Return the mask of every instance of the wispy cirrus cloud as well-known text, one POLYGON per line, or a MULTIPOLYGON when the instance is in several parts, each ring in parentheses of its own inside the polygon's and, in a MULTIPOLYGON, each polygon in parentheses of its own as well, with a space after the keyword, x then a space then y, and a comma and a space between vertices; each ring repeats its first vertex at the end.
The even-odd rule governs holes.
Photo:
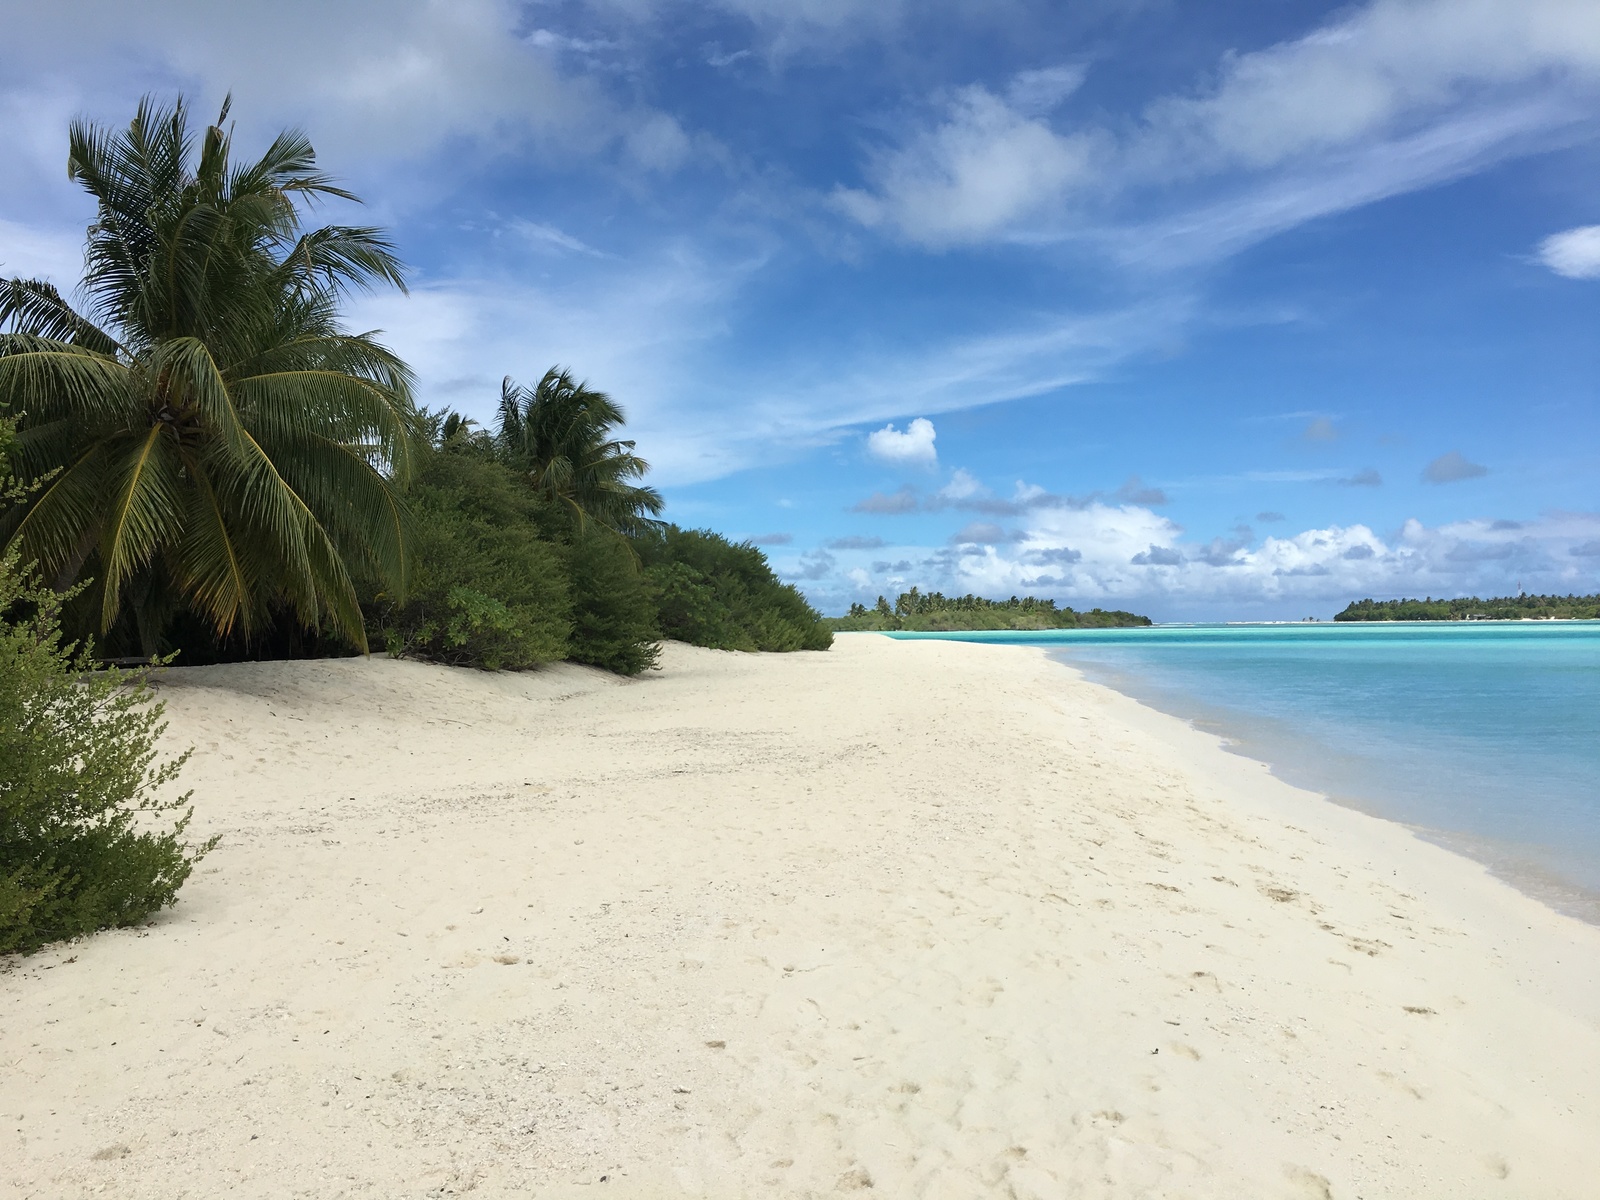
MULTIPOLYGON (((490 159, 540 150, 578 159, 610 159, 647 174, 675 170, 697 152, 697 142, 673 114, 635 101, 594 64, 602 43, 586 43, 587 59, 570 61, 573 40, 526 26, 526 8, 512 0, 352 0, 332 6, 306 0, 209 8, 201 21, 187 0, 153 0, 133 6, 112 0, 63 0, 48 5, 7 5, 0 57, 0 108, 9 115, 0 145, 22 148, 26 172, 48 166, 42 177, 59 178, 66 119, 81 112, 123 119, 146 91, 187 92, 202 119, 212 117, 225 92, 235 97, 234 114, 245 140, 269 136, 286 122, 307 125, 324 160, 381 187, 390 199, 412 191, 436 197, 490 159), (418 173, 414 166, 448 149, 453 164, 448 171, 418 173)), ((26 179, 0 186, 21 189, 26 179)))
POLYGON ((1341 486, 1350 487, 1380 487, 1384 483, 1381 474, 1375 468, 1365 468, 1347 476, 1337 478, 1334 482, 1341 486))
MULTIPOLYGON (((784 138, 759 137, 735 154, 708 132, 743 93, 704 91, 677 105, 670 82, 697 70, 727 86, 751 76, 797 110, 816 98, 783 72, 793 55, 830 70, 844 48, 903 38, 928 11, 896 0, 711 0, 694 11, 717 26, 668 69, 639 52, 644 42, 667 41, 690 8, 680 0, 603 0, 551 7, 498 0, 235 6, 196 22, 187 0, 66 0, 56 5, 12 5, 0 49, 0 145, 15 169, 0 178, 0 251, 6 270, 73 280, 87 208, 61 181, 64 124, 74 113, 124 120, 139 92, 189 90, 207 117, 225 89, 235 90, 243 143, 293 120, 307 123, 324 160, 381 201, 369 215, 429 250, 413 297, 364 300, 354 313, 417 365, 423 402, 487 411, 502 373, 535 376, 554 361, 572 365, 625 402, 634 434, 668 486, 715 478, 886 429, 899 438, 953 410, 1048 395, 1181 345, 1211 318, 1202 266, 1285 228, 1591 131, 1600 16, 1581 0, 1369 0, 1302 37, 1227 56, 1199 75, 1161 81, 1156 100, 1130 110, 1077 108, 1094 60, 1063 38, 1058 60, 996 56, 983 83, 916 72, 922 107, 905 119, 912 77, 891 64, 809 131, 827 152, 783 159, 784 138), (990 246, 1015 257, 1017 242, 1051 244, 1111 266, 1115 288, 1007 293, 1018 272, 976 304, 951 292, 922 325, 891 297, 865 329, 808 328, 804 318, 753 328, 754 294, 809 249, 825 248, 803 268, 845 288, 900 268, 906 250, 935 267, 990 246), (541 183, 577 171, 604 183, 567 211, 540 209, 541 183), (499 185, 501 241, 489 249, 448 233, 488 219, 477 191, 499 185), (852 180, 839 145, 865 127, 886 130, 852 180)), ((904 513, 944 506, 997 520, 1052 504, 1160 505, 1163 489, 1139 485, 1087 496, 926 493, 877 500, 904 513)), ((961 30, 996 19, 999 8, 957 0, 935 14, 961 30)), ((1583 240, 1547 243, 1546 262, 1581 271, 1583 240)), ((792 274, 767 295, 796 296, 792 274)), ((1351 465, 1321 477, 1361 481, 1351 465)), ((916 454, 936 465, 933 437, 916 454)))
POLYGON ((557 252, 574 253, 604 258, 612 256, 587 244, 575 237, 550 224, 519 219, 511 222, 509 228, 528 244, 536 249, 557 252))
POLYGON ((930 247, 1005 239, 1096 241, 1126 259, 1179 264, 1217 257, 1306 220, 1440 181, 1594 125, 1593 104, 1600 91, 1600 11, 1581 0, 1372 0, 1307 36, 1225 59, 1210 86, 1157 98, 1131 127, 1047 119, 1000 92, 974 85, 943 98, 932 121, 907 129, 898 143, 868 151, 862 185, 837 189, 833 203, 860 223, 930 247), (1187 184, 1164 215, 1142 193, 1187 184), (1111 215, 1130 206, 1151 211, 1145 218, 1111 215))

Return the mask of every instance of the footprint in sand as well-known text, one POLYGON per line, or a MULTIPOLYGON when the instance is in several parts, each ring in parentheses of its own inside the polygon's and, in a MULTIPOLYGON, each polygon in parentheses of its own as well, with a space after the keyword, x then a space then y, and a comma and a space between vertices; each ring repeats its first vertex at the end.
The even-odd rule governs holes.
POLYGON ((1419 1101, 1425 1099, 1424 1093, 1416 1087, 1406 1082, 1388 1071, 1380 1070, 1376 1072, 1377 1077, 1394 1088, 1410 1095, 1419 1101))
POLYGON ((874 1183, 870 1174, 865 1168, 857 1167, 846 1172, 840 1176, 835 1186, 838 1191, 846 1191, 870 1189, 874 1187, 874 1183))
POLYGON ((1305 1168, 1294 1165, 1285 1165, 1285 1173, 1290 1181, 1298 1186, 1299 1195, 1308 1200, 1332 1200, 1333 1195, 1330 1182, 1324 1177, 1305 1168))

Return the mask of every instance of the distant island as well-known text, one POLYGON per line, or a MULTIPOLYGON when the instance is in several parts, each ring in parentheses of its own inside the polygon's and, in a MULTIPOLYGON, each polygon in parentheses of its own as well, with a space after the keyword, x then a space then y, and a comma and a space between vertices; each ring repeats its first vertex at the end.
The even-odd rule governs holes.
POLYGON ((1477 598, 1437 599, 1403 599, 1380 601, 1365 599, 1353 602, 1335 616, 1334 621, 1441 621, 1545 619, 1600 619, 1600 595, 1581 596, 1522 595, 1484 600, 1477 598))
POLYGON ((827 620, 834 631, 905 631, 924 632, 1136 627, 1152 625, 1150 618, 1125 611, 1095 608, 1084 613, 1056 605, 1054 600, 1012 596, 1009 600, 995 601, 972 595, 949 598, 938 592, 921 593, 916 587, 899 595, 892 606, 882 595, 872 609, 859 603, 853 604, 846 616, 827 620))

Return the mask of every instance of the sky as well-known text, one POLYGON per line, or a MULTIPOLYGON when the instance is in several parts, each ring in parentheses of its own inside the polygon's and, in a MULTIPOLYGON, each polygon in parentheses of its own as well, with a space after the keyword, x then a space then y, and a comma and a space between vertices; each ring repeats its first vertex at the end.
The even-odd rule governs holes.
POLYGON ((360 297, 348 313, 414 364, 420 402, 488 418, 506 374, 527 383, 558 363, 619 400, 674 522, 751 540, 826 613, 911 588, 1130 609, 1164 620, 1323 619, 1358 597, 1600 591, 1600 8, 1594 0, 1210 0, 344 0, 202 3, 192 0, 0 0, 0 272, 76 283, 91 204, 65 177, 66 124, 74 117, 125 124, 141 94, 185 98, 207 120, 231 92, 238 153, 258 152, 279 128, 303 127, 327 167, 366 200, 315 217, 386 225, 412 269, 410 293, 360 297))

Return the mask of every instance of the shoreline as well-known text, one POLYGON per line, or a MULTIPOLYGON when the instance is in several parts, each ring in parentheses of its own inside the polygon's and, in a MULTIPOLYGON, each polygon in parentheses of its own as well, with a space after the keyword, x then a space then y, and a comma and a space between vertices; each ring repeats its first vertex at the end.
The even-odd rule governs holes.
POLYGON ((1207 701, 1202 697, 1147 681, 1135 671, 1117 670, 1103 663, 1078 663, 1065 656, 1071 651, 1049 650, 1055 660, 1091 683, 1107 687, 1133 700, 1217 738, 1223 750, 1261 764, 1290 787, 1319 795, 1336 806, 1368 815, 1445 849, 1485 869, 1510 886, 1548 908, 1600 928, 1600 892, 1558 874, 1537 860, 1536 853, 1544 847, 1404 819, 1380 796, 1361 795, 1338 786, 1327 771, 1320 772, 1308 762, 1311 752, 1336 753, 1281 720, 1271 721, 1271 737, 1261 731, 1270 722, 1260 716, 1207 701))
MULTIPOLYGON (((1226 750, 1260 761, 1288 784, 1322 795, 1336 803, 1389 821, 1484 866, 1518 890, 1561 912, 1600 927, 1600 847, 1592 815, 1578 828, 1508 807, 1510 776, 1424 775, 1414 769, 1403 736, 1385 744, 1353 742, 1344 732, 1348 721, 1329 712, 1272 713, 1263 704, 1240 703, 1221 688, 1227 680, 1175 676, 1150 658, 1098 652, 1099 638, 1004 631, 890 634, 903 640, 960 639, 978 644, 1041 647, 1089 680, 1221 737, 1226 750), (1491 808, 1460 806, 1448 798, 1476 790, 1491 808)), ((1536 763, 1524 763, 1527 790, 1557 789, 1551 814, 1577 802, 1559 787, 1574 785, 1569 767, 1566 778, 1539 775, 1536 763)), ((1221 631, 1268 627, 1304 630, 1303 622, 1247 622, 1206 626, 1158 625, 1149 632, 1221 631)), ((1520 626, 1530 622, 1434 622, 1342 622, 1377 632, 1390 625, 1439 630, 1455 625, 1520 626)), ((1138 636, 1105 639, 1129 647, 1139 645, 1138 636)), ((1566 625, 1600 626, 1598 621, 1565 621, 1566 625)), ((1566 811, 1566 822, 1584 820, 1576 811, 1566 811)), ((1438 731, 1416 730, 1424 739, 1438 731)))
POLYGON ((152 927, 104 934, 6 963, 1 975, 0 1195, 162 1195, 591 1195, 740 1195, 1315 1196, 1587 1195, 1600 1160, 1600 930, 1558 913, 1402 826, 1296 789, 1207 733, 1036 654, 998 656, 971 642, 841 638, 829 653, 751 656, 668 646, 660 676, 627 682, 574 666, 501 677, 377 658, 174 669, 160 683, 174 727, 195 743, 196 837, 222 831, 225 842, 152 927))

